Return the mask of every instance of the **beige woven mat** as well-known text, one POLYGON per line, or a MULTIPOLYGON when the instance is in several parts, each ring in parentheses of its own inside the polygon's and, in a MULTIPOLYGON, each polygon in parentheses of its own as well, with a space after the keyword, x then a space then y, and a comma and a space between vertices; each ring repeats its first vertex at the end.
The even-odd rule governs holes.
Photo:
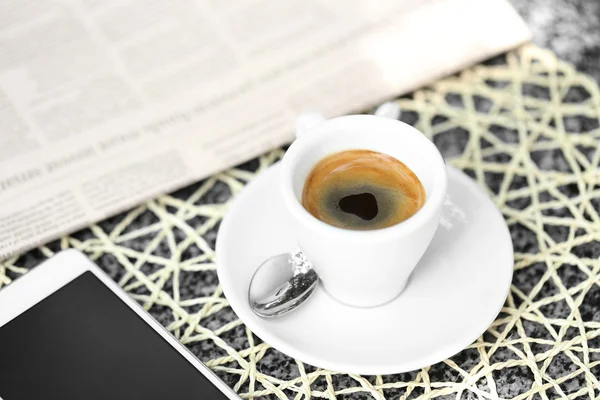
MULTIPOLYGON (((436 365, 406 374, 367 377, 339 374, 305 365, 277 352, 246 329, 229 308, 216 279, 213 248, 218 225, 231 200, 255 174, 279 158, 283 153, 279 149, 240 167, 222 173, 170 195, 160 197, 130 211, 21 256, 5 261, 0 267, 0 286, 5 285, 42 259, 63 248, 76 247, 89 255, 162 323, 246 399, 261 396, 299 399, 313 397, 337 399, 390 398, 493 398, 541 399, 566 398, 598 399, 600 371, 600 183, 600 92, 596 84, 550 53, 530 45, 484 65, 477 66, 398 100, 403 110, 403 118, 431 137, 454 165, 466 171, 486 189, 506 218, 515 244, 515 275, 511 292, 500 315, 484 335, 458 355, 436 365)), ((465 309, 465 324, 470 319, 465 309)))

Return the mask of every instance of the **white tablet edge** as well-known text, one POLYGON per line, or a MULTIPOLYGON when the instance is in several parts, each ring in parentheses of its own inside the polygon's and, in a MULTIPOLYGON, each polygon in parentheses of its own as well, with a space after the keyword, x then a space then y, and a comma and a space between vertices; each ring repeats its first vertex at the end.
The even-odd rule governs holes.
POLYGON ((7 323, 33 306, 87 271, 91 272, 99 279, 118 297, 159 334, 177 351, 205 376, 226 396, 232 400, 241 400, 238 396, 207 367, 202 363, 181 343, 134 300, 127 295, 119 286, 98 267, 79 251, 72 249, 62 251, 33 269, 29 272, 6 287, 0 290, 0 328, 7 323))

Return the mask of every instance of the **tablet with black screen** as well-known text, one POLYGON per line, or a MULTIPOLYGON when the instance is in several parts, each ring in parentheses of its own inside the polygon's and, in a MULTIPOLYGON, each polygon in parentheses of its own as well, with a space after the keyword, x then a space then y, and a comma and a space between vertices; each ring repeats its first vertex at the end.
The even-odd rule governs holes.
POLYGON ((59 254, 0 291, 0 400, 22 399, 173 399, 240 400, 235 394, 111 280, 82 254, 71 250, 59 254))

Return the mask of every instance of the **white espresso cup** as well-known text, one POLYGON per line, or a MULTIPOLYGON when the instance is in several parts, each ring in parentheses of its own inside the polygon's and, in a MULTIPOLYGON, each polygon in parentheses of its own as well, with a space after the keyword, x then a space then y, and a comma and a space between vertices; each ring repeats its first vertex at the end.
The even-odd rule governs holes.
POLYGON ((447 187, 447 174, 444 160, 434 144, 418 130, 400 121, 371 115, 350 115, 324 121, 302 133, 292 144, 283 158, 280 184, 285 204, 294 220, 294 228, 299 247, 311 261, 326 291, 336 300, 349 305, 361 307, 377 306, 392 300, 402 292, 413 270, 429 245, 437 228, 447 187), (301 204, 303 190, 306 179, 316 164, 328 155, 351 149, 365 149, 384 153, 401 161, 415 173, 425 188, 426 200, 422 208, 404 222, 382 229, 361 231, 335 227, 319 220, 309 213, 301 204))

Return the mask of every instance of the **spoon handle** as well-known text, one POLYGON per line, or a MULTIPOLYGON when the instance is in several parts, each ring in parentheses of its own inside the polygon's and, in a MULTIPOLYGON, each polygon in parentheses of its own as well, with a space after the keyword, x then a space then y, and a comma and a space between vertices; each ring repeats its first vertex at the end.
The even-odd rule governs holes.
POLYGON ((290 261, 292 265, 293 275, 296 276, 299 274, 304 274, 308 273, 308 271, 313 269, 313 266, 311 262, 302 251, 298 248, 290 252, 290 261))

